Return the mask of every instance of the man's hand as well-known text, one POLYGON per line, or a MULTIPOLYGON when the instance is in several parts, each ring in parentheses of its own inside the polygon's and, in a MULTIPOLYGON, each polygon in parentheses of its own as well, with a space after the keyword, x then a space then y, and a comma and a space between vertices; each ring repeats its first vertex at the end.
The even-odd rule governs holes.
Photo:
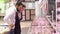
POLYGON ((12 23, 10 23, 9 26, 10 29, 14 27, 14 24, 12 23))

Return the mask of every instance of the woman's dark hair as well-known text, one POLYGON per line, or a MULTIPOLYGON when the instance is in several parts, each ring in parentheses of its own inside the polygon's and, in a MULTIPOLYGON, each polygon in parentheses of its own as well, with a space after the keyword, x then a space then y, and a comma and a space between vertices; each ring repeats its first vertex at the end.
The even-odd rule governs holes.
POLYGON ((24 8, 25 6, 21 1, 17 1, 16 5, 20 6, 21 4, 24 8))

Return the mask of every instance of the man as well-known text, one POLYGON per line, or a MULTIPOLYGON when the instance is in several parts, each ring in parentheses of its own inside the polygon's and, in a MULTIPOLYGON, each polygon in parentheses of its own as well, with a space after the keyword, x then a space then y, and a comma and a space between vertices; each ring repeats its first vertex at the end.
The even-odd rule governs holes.
POLYGON ((7 10, 6 13, 7 13, 5 17, 4 16, 4 20, 9 24, 10 30, 11 28, 10 34, 21 34, 20 22, 22 18, 22 11, 24 10, 25 6, 26 5, 24 5, 19 1, 18 1, 15 6, 12 7, 7 10))

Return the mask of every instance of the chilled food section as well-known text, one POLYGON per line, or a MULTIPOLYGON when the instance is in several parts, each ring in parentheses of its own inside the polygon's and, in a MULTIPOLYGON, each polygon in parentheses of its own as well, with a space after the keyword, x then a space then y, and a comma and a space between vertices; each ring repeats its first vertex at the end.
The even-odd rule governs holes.
POLYGON ((35 18, 31 25, 31 26, 29 30, 30 34, 56 34, 56 30, 55 29, 52 25, 48 20, 46 17, 37 17, 39 18, 35 18))

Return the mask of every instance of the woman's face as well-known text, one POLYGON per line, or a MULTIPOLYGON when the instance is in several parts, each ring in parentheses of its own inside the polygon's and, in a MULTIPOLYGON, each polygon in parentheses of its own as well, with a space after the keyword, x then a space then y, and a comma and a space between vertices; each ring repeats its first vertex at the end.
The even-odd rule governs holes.
POLYGON ((24 9, 25 8, 21 5, 17 7, 20 12, 22 12, 24 9))

